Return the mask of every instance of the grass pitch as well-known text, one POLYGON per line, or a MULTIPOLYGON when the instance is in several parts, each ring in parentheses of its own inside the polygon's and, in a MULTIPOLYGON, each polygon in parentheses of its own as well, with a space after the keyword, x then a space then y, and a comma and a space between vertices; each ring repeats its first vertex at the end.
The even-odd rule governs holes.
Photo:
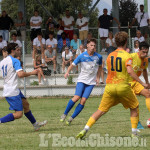
MULTIPOLYGON (((89 98, 83 110, 77 118, 75 118, 70 126, 67 126, 64 121, 63 123, 59 121, 61 115, 64 111, 69 99, 58 98, 38 99, 28 99, 29 103, 30 103, 30 107, 37 121, 48 120, 48 124, 35 133, 33 127, 30 123, 25 116, 18 120, 4 124, 0 124, 0 150, 51 150, 49 149, 56 150, 74 150, 83 149, 88 150, 92 149, 96 150, 98 149, 112 150, 122 149, 120 150, 127 149, 135 149, 135 147, 123 147, 125 146, 117 147, 104 147, 106 146, 100 147, 92 147, 88 145, 83 146, 81 142, 79 147, 75 146, 71 147, 72 145, 69 146, 62 142, 60 144, 60 138, 57 142, 53 140, 52 136, 56 135, 61 134, 64 140, 70 137, 74 138, 79 132, 79 131, 83 129, 86 123, 89 118, 97 109, 100 103, 101 97, 97 98, 89 98), (55 142, 57 143, 59 141, 60 147, 54 147, 55 142), (39 145, 43 142, 41 136, 45 137, 44 138, 44 145, 39 145)), ((124 109, 122 105, 120 104, 111 109, 108 113, 98 120, 88 133, 86 137, 87 137, 91 134, 98 134, 105 137, 106 134, 109 134, 109 137, 129 137, 131 134, 130 115, 129 110, 124 109)), ((136 147, 136 149, 149 149, 150 145, 150 129, 146 125, 146 119, 150 118, 150 114, 146 108, 145 101, 144 97, 138 97, 140 104, 140 118, 141 122, 145 129, 141 131, 140 135, 146 140, 146 147, 136 147)), ((9 107, 6 100, 0 100, 0 118, 11 112, 8 109, 9 107)), ((71 111, 68 116, 72 114, 74 110, 76 105, 71 111)))

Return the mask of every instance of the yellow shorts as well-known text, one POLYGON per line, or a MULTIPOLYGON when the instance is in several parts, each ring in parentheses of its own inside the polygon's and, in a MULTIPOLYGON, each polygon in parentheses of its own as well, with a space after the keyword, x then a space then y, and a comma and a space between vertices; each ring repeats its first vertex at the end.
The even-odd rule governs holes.
POLYGON ((135 81, 134 81, 132 82, 131 83, 131 87, 133 91, 136 95, 139 95, 144 88, 139 82, 135 81))
POLYGON ((136 97, 136 96, 131 88, 131 86, 127 84, 107 84, 105 88, 105 90, 100 104, 98 109, 102 111, 106 112, 112 107, 120 103, 127 109, 128 108, 134 109, 135 108, 139 105, 139 103, 136 97))

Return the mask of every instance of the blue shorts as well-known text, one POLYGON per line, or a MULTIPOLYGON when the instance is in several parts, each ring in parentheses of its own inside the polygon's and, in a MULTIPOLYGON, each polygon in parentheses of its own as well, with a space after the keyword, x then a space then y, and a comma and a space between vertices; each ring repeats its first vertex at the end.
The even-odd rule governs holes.
POLYGON ((23 111, 22 97, 23 98, 25 98, 26 99, 22 93, 21 90, 19 94, 20 95, 9 97, 5 97, 9 105, 10 105, 9 109, 12 110, 19 111, 23 111))
POLYGON ((84 83, 80 82, 77 82, 76 88, 75 95, 86 98, 87 100, 90 95, 94 87, 94 85, 88 85, 84 83))

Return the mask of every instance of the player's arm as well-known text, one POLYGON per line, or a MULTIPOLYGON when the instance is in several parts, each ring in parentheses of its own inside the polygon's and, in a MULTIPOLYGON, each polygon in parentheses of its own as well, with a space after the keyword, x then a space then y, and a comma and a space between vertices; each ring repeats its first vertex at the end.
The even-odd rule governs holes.
POLYGON ((27 77, 33 75, 35 75, 39 72, 36 70, 31 71, 33 72, 25 72, 22 70, 20 71, 18 71, 17 74, 19 78, 27 77))
POLYGON ((68 69, 64 76, 66 79, 68 77, 71 70, 73 69, 74 65, 72 63, 68 68, 68 69))
POLYGON ((102 72, 102 66, 99 66, 96 78, 96 84, 98 85, 100 81, 100 77, 102 72))
POLYGON ((130 76, 135 80, 141 84, 145 87, 147 88, 148 86, 148 84, 142 82, 133 70, 132 68, 133 67, 129 65, 128 67, 127 65, 127 71, 130 76))

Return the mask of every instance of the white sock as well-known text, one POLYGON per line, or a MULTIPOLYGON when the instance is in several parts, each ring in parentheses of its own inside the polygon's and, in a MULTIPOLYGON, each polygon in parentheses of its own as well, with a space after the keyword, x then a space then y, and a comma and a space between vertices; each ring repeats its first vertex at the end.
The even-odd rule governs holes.
POLYGON ((133 134, 137 134, 137 128, 132 128, 132 132, 133 134))

